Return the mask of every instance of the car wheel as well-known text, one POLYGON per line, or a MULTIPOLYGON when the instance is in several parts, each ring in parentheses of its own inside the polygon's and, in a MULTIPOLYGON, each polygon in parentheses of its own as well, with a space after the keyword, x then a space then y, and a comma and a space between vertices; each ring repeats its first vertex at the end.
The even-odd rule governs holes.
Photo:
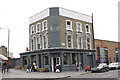
POLYGON ((102 70, 99 72, 103 72, 103 68, 102 70))

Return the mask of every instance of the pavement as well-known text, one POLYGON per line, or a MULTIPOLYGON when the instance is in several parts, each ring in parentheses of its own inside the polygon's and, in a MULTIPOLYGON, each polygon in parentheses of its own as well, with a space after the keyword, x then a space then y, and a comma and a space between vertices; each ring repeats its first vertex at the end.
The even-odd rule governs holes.
POLYGON ((89 73, 90 72, 85 72, 84 70, 82 71, 77 71, 79 72, 75 71, 66 71, 58 73, 52 72, 34 72, 28 73, 25 71, 20 70, 10 69, 9 72, 8 72, 4 74, 3 75, 0 71, 0 77, 3 78, 34 78, 47 79, 60 79, 67 78, 75 76, 82 75, 89 73))

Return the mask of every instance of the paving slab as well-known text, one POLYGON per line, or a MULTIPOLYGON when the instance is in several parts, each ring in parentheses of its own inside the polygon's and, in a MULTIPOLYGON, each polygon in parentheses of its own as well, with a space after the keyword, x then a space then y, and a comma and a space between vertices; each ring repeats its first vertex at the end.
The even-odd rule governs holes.
POLYGON ((0 77, 3 78, 34 78, 38 79, 36 78, 47 79, 56 79, 67 78, 73 76, 79 75, 87 73, 87 72, 82 71, 78 72, 74 71, 67 71, 58 73, 52 72, 34 72, 28 73, 25 71, 20 70, 10 69, 9 72, 5 73, 6 74, 1 74, 1 71, 0 73, 0 77))

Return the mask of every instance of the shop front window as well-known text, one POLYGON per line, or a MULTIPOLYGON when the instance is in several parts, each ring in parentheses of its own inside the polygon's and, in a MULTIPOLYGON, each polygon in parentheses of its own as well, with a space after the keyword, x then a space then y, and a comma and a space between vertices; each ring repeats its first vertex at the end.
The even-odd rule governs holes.
POLYGON ((64 61, 63 59, 65 65, 69 64, 68 63, 68 54, 65 53, 63 56, 64 57, 64 61))
POLYGON ((44 57, 44 61, 45 65, 49 65, 49 63, 48 56, 46 54, 44 57))

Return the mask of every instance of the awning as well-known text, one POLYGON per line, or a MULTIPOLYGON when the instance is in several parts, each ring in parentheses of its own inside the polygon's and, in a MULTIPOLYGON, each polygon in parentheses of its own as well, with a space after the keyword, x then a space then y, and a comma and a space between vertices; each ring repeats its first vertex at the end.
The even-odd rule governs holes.
POLYGON ((0 59, 4 60, 8 60, 8 58, 1 54, 0 55, 0 59))

